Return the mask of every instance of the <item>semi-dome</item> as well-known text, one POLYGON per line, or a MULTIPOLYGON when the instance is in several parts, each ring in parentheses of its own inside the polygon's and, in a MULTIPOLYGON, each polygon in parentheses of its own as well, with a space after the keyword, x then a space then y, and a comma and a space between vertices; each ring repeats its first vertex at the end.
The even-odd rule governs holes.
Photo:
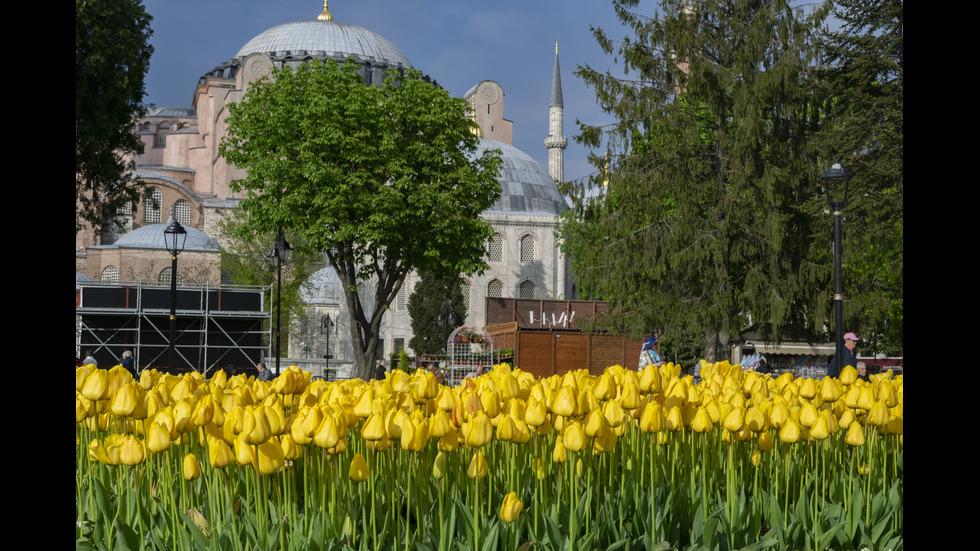
POLYGON ((481 139, 476 153, 478 157, 488 150, 500 149, 502 162, 498 179, 501 185, 502 190, 500 199, 485 212, 489 214, 516 214, 546 216, 555 216, 568 209, 567 203, 559 191, 555 181, 538 162, 516 147, 497 141, 481 139))
MULTIPOLYGON (((166 250, 166 244, 164 230, 169 226, 168 222, 143 226, 128 232, 111 245, 102 246, 98 248, 121 248, 154 249, 166 250)), ((218 243, 205 233, 189 226, 183 226, 187 234, 184 251, 213 252, 221 251, 218 243)))
POLYGON ((307 20, 282 24, 267 30, 247 42, 238 52, 235 57, 242 58, 254 53, 272 54, 290 52, 304 52, 312 57, 345 59, 350 55, 359 61, 371 61, 392 68, 399 67, 410 68, 411 64, 406 56, 388 40, 374 32, 359 26, 332 20, 307 20))

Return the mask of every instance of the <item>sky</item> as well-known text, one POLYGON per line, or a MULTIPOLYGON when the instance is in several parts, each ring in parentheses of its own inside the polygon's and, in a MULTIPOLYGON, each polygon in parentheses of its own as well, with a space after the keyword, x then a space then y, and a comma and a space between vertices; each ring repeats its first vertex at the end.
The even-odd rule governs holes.
MULTIPOLYGON (((621 26, 609 2, 600 0, 497 0, 482 2, 463 0, 330 0, 329 9, 335 20, 362 26, 381 35, 398 47, 416 67, 458 98, 482 80, 494 80, 504 88, 504 117, 514 122, 514 144, 547 169, 547 152, 542 142, 548 133, 548 110, 556 40, 558 41, 564 106, 564 135, 570 139, 565 154, 565 180, 587 177, 594 169, 587 162, 588 150, 573 140, 578 133, 576 119, 591 125, 611 123, 613 119, 597 106, 594 92, 572 73, 581 65, 622 77, 624 71, 597 44, 589 26, 602 27, 611 38, 622 38, 630 33, 621 26)), ((155 49, 146 81, 147 102, 159 107, 189 106, 198 77, 232 57, 249 39, 278 24, 315 18, 322 10, 322 0, 143 0, 149 14, 153 17, 151 42, 155 49)), ((652 17, 653 2, 643 1, 639 9, 652 17)))

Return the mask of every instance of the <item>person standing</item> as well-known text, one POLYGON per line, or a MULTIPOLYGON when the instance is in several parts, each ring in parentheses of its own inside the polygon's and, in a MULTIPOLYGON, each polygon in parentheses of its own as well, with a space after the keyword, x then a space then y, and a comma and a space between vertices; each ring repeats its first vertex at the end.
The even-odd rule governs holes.
POLYGON ((659 367, 665 363, 661 358, 657 350, 657 346, 659 342, 659 334, 655 334, 647 338, 646 338, 642 347, 639 361, 638 370, 641 371, 649 365, 659 367))
POLYGON ((837 358, 836 355, 832 359, 828 368, 827 377, 839 377, 841 371, 844 367, 849 365, 853 367, 857 364, 855 349, 857 343, 860 339, 852 332, 848 332, 843 337, 845 346, 842 351, 842 358, 837 358))
POLYGON ((121 365, 129 372, 134 376, 134 378, 138 376, 135 368, 133 356, 132 352, 128 350, 124 350, 122 356, 121 365))
POLYGON ((82 361, 83 365, 87 365, 91 364, 97 366, 97 362, 91 350, 86 350, 85 357, 82 361))

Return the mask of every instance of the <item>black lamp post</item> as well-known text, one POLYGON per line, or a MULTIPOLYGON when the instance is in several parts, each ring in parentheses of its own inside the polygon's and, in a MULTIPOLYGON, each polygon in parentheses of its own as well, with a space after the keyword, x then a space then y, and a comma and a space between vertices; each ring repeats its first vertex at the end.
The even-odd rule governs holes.
POLYGON ((330 315, 328 314, 321 317, 321 335, 325 334, 327 338, 326 343, 326 350, 324 356, 326 361, 325 372, 324 371, 325 376, 329 376, 329 370, 330 348, 329 344, 331 331, 334 326, 334 323, 331 319, 330 315))
POLYGON ((442 313, 441 312, 437 318, 437 324, 444 326, 444 341, 447 355, 449 352, 448 336, 455 324, 455 318, 451 303, 447 302, 442 313))
POLYGON ((834 294, 835 310, 835 357, 838 373, 843 366, 839 365, 843 357, 843 303, 842 268, 842 211, 847 202, 848 184, 853 175, 839 163, 835 163, 819 177, 824 181, 828 205, 831 207, 834 219, 834 248, 833 252, 834 262, 835 288, 834 294))
POLYGON ((169 223, 164 232, 166 247, 172 258, 170 278, 171 288, 171 307, 169 325, 169 366, 171 370, 176 369, 176 353, 175 349, 176 329, 177 278, 177 255, 184 250, 187 233, 180 223, 171 216, 169 223))
POLYGON ((268 256, 270 262, 272 266, 277 272, 276 313, 275 352, 276 377, 280 374, 281 345, 281 327, 280 323, 281 303, 281 279, 282 265, 289 260, 291 248, 284 236, 283 230, 279 228, 275 244, 268 256))

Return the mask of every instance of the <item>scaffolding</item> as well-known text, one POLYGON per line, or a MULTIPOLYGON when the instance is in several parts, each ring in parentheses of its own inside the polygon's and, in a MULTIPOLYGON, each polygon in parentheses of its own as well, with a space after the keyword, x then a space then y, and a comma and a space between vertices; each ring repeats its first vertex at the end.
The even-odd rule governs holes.
POLYGON ((159 284, 139 281, 130 283, 104 283, 96 282, 76 284, 76 354, 80 357, 90 349, 101 367, 107 367, 119 364, 124 350, 131 350, 138 370, 153 368, 175 372, 196 370, 207 374, 215 368, 231 364, 240 367, 250 367, 269 355, 271 336, 270 312, 264 306, 271 287, 183 284, 178 285, 177 296, 175 349, 177 357, 177 366, 166 366, 170 341, 169 330, 171 297, 169 284, 159 284))

